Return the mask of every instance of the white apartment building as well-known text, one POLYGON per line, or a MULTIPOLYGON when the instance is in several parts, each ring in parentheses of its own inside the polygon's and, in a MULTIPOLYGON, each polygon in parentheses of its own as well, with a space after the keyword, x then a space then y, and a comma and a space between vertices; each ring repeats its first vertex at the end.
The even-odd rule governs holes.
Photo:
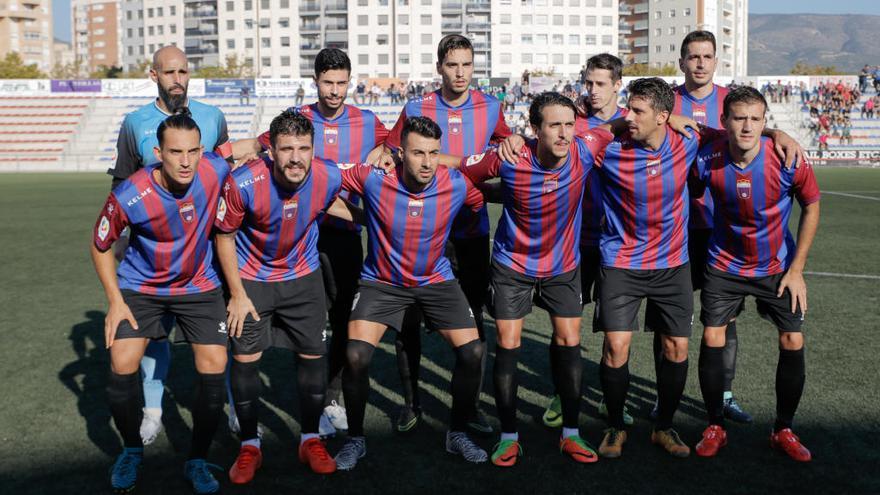
POLYGON ((708 30, 716 36, 718 62, 716 76, 743 77, 747 75, 748 53, 748 0, 624 0, 621 10, 628 10, 621 20, 622 40, 622 46, 629 55, 627 60, 632 63, 646 63, 659 68, 670 64, 678 68, 681 43, 686 34, 694 30, 708 30))
POLYGON ((491 64, 493 77, 519 77, 525 70, 550 72, 564 78, 575 78, 589 57, 596 54, 606 52, 616 54, 618 50, 618 0, 492 0, 491 9, 492 20, 491 33, 491 64))

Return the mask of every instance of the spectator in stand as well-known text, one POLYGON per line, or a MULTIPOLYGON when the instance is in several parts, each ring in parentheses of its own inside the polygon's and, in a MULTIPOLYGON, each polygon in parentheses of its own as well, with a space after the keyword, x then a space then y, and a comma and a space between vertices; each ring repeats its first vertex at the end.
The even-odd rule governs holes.
POLYGON ((362 105, 366 104, 366 85, 363 81, 359 81, 356 87, 355 100, 356 103, 362 105))
POLYGON ((880 65, 876 66, 875 67, 873 73, 873 84, 875 91, 876 92, 880 92, 880 65))
POLYGON ((866 118, 870 119, 874 117, 875 98, 868 98, 864 105, 865 115, 866 118))
POLYGON ((870 74, 870 66, 866 63, 859 74, 859 88, 860 92, 864 93, 867 88, 868 82, 868 78, 870 74))
POLYGON ((295 99, 295 106, 302 106, 304 100, 305 92, 304 88, 303 88, 302 84, 299 84, 296 92, 295 99))
POLYGON ((388 95, 390 99, 390 103, 393 105, 400 104, 399 97, 399 91, 395 84, 396 83, 392 83, 388 90, 388 95))
POLYGON ((853 144, 853 139, 851 134, 851 130, 852 126, 849 116, 844 118, 843 125, 839 141, 840 145, 844 145, 844 142, 850 146, 853 144))
POLYGON ((382 91, 380 87, 374 82, 370 90, 370 105, 378 105, 382 91))
POLYGON ((818 147, 820 151, 823 150, 827 151, 828 149, 828 133, 823 130, 820 131, 819 140, 819 145, 818 147))
POLYGON ((246 82, 240 89, 239 101, 240 105, 250 105, 250 88, 246 82))
POLYGON ((513 112, 515 109, 515 103, 517 98, 512 90, 505 95, 505 97, 503 101, 505 112, 513 112))

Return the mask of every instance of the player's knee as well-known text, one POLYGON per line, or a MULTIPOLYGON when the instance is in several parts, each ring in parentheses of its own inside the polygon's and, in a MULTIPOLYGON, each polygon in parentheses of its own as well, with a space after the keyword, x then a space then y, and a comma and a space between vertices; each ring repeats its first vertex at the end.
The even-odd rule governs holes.
POLYGON ((688 339, 684 337, 669 337, 663 336, 663 346, 664 356, 666 360, 678 363, 687 359, 688 355, 688 339))
POLYGON ((479 339, 475 339, 460 346, 455 349, 456 357, 462 364, 470 368, 479 368, 483 353, 485 352, 485 346, 479 339))
POLYGON ((251 363, 256 362, 260 360, 262 355, 262 352, 251 354, 243 354, 233 355, 233 359, 238 362, 243 363, 251 363))
POLYGON ((346 358, 349 369, 354 372, 359 372, 365 370, 368 366, 371 360, 375 347, 366 342, 358 340, 349 340, 346 349, 346 358))
POLYGON ((710 347, 724 347, 726 339, 725 330, 720 327, 705 327, 703 334, 703 345, 710 347))
POLYGON ((198 372, 204 374, 216 374, 224 372, 227 364, 227 353, 225 348, 222 346, 209 345, 211 346, 199 346, 194 348, 195 360, 195 365, 198 372))
POLYGON ((801 349, 804 345, 804 341, 803 334, 799 332, 780 332, 779 341, 780 348, 784 350, 795 351, 801 349))
POLYGON ((629 341, 623 339, 611 337, 613 338, 605 338, 603 356, 607 365, 614 367, 620 367, 627 362, 629 351, 629 341))

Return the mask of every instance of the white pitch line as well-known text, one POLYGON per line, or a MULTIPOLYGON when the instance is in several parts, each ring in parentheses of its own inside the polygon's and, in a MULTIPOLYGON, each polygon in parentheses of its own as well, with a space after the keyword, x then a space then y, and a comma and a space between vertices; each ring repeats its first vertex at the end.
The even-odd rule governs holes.
POLYGON ((841 196, 854 198, 872 200, 876 201, 880 201, 880 198, 876 197, 867 196, 847 193, 842 192, 830 191, 821 191, 822 194, 828 194, 841 196))
POLYGON ((806 275, 822 276, 829 277, 850 278, 863 279, 876 280, 880 280, 880 275, 854 274, 839 273, 829 272, 814 272, 808 271, 803 273, 806 275))

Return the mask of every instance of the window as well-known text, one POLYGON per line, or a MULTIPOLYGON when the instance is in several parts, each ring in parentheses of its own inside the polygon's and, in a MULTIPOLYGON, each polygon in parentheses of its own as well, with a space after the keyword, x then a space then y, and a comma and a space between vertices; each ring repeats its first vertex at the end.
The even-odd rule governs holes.
POLYGON ((508 64, 512 63, 512 54, 510 53, 501 53, 500 56, 500 63, 504 64, 508 64))
POLYGON ((403 14, 399 15, 398 16, 398 24, 403 25, 409 25, 409 15, 403 14))
POLYGON ((540 34, 536 35, 536 44, 541 45, 547 45, 548 41, 548 35, 546 34, 540 34))
POLYGON ((662 51, 662 46, 660 45, 656 45, 655 48, 655 52, 657 53, 661 53, 662 51))
POLYGON ((226 11, 230 12, 231 11, 235 10, 234 9, 235 2, 231 1, 227 1, 226 4, 226 11))
POLYGON ((511 14, 507 13, 503 13, 500 17, 500 23, 503 24, 510 24, 512 23, 511 14))
POLYGON ((421 2, 420 4, 424 6, 428 6, 432 5, 432 0, 421 0, 421 2))
POLYGON ((605 26, 611 26, 613 25, 612 20, 612 16, 603 16, 602 19, 602 25, 605 26))
POLYGON ((262 39, 261 37, 261 48, 271 48, 271 39, 267 37, 263 37, 262 39))
POLYGON ((176 24, 170 24, 169 27, 170 33, 172 34, 176 34, 176 24))
POLYGON ((154 8, 148 8, 147 11, 148 12, 147 17, 149 18, 153 18, 154 16, 154 12, 155 12, 154 8))
POLYGON ((365 34, 360 34, 362 35, 358 35, 357 40, 359 46, 367 46, 369 42, 369 40, 368 42, 369 36, 365 34))
POLYGON ((420 16, 420 24, 423 25, 431 25, 432 23, 432 18, 431 14, 425 15, 424 14, 420 16))
POLYGON ((432 54, 430 53, 422 53, 420 59, 422 64, 431 64, 433 60, 432 58, 432 54))
POLYGON ((253 40, 253 38, 246 38, 245 41, 245 48, 248 49, 253 49, 254 45, 253 40))
POLYGON ((409 54, 402 53, 398 55, 398 62, 401 64, 408 64, 410 63, 409 54))
POLYGON ((263 67, 271 67, 271 58, 269 57, 262 57, 261 59, 261 63, 263 67))
POLYGON ((685 17, 687 17, 691 15, 691 9, 689 8, 683 8, 682 15, 685 17))
POLYGON ((572 7, 579 7, 580 5, 580 0, 570 0, 569 2, 569 6, 572 7))
POLYGON ((357 18, 357 25, 360 26, 367 26, 368 24, 368 15, 358 15, 357 18))
POLYGON ((127 11, 126 14, 126 19, 130 21, 131 21, 133 17, 132 15, 132 11, 127 11))
POLYGON ((533 54, 531 53, 521 53, 521 63, 526 63, 531 64, 533 61, 533 54))
POLYGON ((670 18, 674 18, 675 16, 675 11, 674 9, 670 9, 669 12, 669 16, 670 18))
POLYGON ((500 38, 500 43, 508 45, 512 43, 512 37, 511 33, 501 33, 500 38))
POLYGON ((422 33, 421 36, 420 40, 422 45, 431 45, 433 44, 432 35, 431 33, 422 33))
POLYGON ((529 44, 529 45, 533 44, 533 38, 532 34, 522 34, 521 37, 521 43, 524 44, 529 44))
POLYGON ((278 20, 278 24, 280 27, 285 28, 289 27, 289 18, 285 17, 283 17, 278 20))
POLYGON ((660 28, 655 28, 654 32, 654 36, 657 37, 661 36, 662 34, 662 29, 660 28))
POLYGON ((261 9, 269 9, 270 7, 270 0, 261 0, 261 9))
POLYGON ((578 15, 570 15, 569 18, 569 25, 572 26, 579 26, 580 24, 580 16, 578 15))
POLYGON ((670 44, 669 47, 669 52, 675 52, 676 45, 674 44, 670 44))
POLYGON ((259 21, 259 26, 262 28, 269 28, 270 26, 270 19, 268 18, 261 18, 259 21))
POLYGON ((554 53, 552 59, 554 64, 562 64, 564 61, 564 55, 560 53, 554 53))
MULTIPOLYGON (((290 66, 291 60, 289 56, 281 56, 280 59, 280 65, 286 67, 290 66)), ((282 0, 282 4, 283 2, 283 0, 282 0)))
POLYGON ((233 39, 227 39, 227 49, 234 50, 235 48, 235 40, 233 39))
POLYGON ((554 26, 561 26, 563 25, 564 17, 563 15, 554 15, 552 20, 554 26))
POLYGON ((378 35, 376 39, 376 43, 379 45, 387 45, 388 43, 388 35, 384 34, 380 34, 382 35, 378 35))
POLYGON ((585 44, 588 45, 596 45, 596 36, 594 35, 586 35, 585 38, 585 44))
POLYGON ((379 54, 378 57, 378 64, 383 65, 387 65, 389 62, 389 55, 387 54, 379 54))
POLYGON ((157 10, 157 16, 160 17, 164 17, 164 11, 163 7, 158 7, 157 10))
POLYGON ((398 34, 398 45, 409 45, 410 40, 409 39, 409 34, 398 34))
POLYGON ((554 34, 552 37, 552 44, 557 45, 562 45, 564 37, 560 34, 554 34))
POLYGON ((668 30, 668 34, 671 35, 675 35, 675 27, 669 27, 668 30))
POLYGON ((280 38, 280 45, 283 47, 290 47, 290 37, 285 36, 280 38))
POLYGON ((248 29, 253 29, 253 24, 254 24, 252 19, 245 19, 245 28, 248 29))
POLYGON ((526 25, 532 25, 532 15, 522 15, 521 18, 521 24, 526 25))
POLYGON ((388 25, 388 15, 377 15, 378 25, 388 25))
POLYGON ((580 36, 576 34, 571 34, 573 35, 569 35, 568 45, 579 45, 580 43, 580 36))
POLYGON ((244 9, 245 11, 249 11, 253 10, 253 4, 252 0, 245 0, 244 3, 244 9))
MULTIPOLYGON (((280 0, 279 5, 280 8, 289 8, 289 0, 280 0)), ((283 63, 282 61, 282 65, 286 65, 283 63)))
POLYGON ((548 61, 548 57, 547 54, 536 54, 536 63, 542 65, 547 65, 548 61))
POLYGON ((132 38, 133 36, 133 30, 132 28, 128 28, 127 31, 127 36, 128 38, 132 38))
POLYGON ((564 0, 553 0, 553 6, 559 6, 559 7, 563 6, 563 4, 564 0))
POLYGON ((607 8, 608 7, 612 7, 612 0, 602 0, 602 6, 607 8))
POLYGON ((602 45, 610 46, 613 43, 611 35, 603 35, 602 38, 602 45))
POLYGON ((171 16, 175 16, 176 14, 176 6, 173 5, 169 7, 169 15, 171 16))
POLYGON ((539 25, 547 25, 548 23, 548 17, 549 16, 540 14, 536 16, 536 24, 539 25))
POLYGON ((359 54, 358 57, 358 64, 361 65, 369 65, 369 55, 367 54, 359 54))
POLYGON ((589 16, 585 16, 585 25, 588 26, 595 26, 597 23, 597 17, 592 15, 587 15, 589 16))
MULTIPOLYGON (((164 26, 162 25, 158 25, 157 28, 158 35, 164 35, 164 26)), ((102 31, 104 30, 99 30, 102 31)))
POLYGON ((569 57, 569 64, 571 64, 575 65, 580 63, 579 56, 578 54, 570 54, 569 57))
POLYGON ((357 6, 368 6, 368 0, 358 0, 357 6))
POLYGON ((654 19, 661 19, 662 17, 662 12, 660 11, 655 11, 654 19))
POLYGON ((155 34, 155 30, 154 26, 149 26, 148 29, 148 33, 151 37, 152 36, 155 34))
POLYGON ((127 49, 127 53, 129 56, 133 56, 133 52, 134 52, 133 48, 135 47, 131 46, 128 46, 127 49))

